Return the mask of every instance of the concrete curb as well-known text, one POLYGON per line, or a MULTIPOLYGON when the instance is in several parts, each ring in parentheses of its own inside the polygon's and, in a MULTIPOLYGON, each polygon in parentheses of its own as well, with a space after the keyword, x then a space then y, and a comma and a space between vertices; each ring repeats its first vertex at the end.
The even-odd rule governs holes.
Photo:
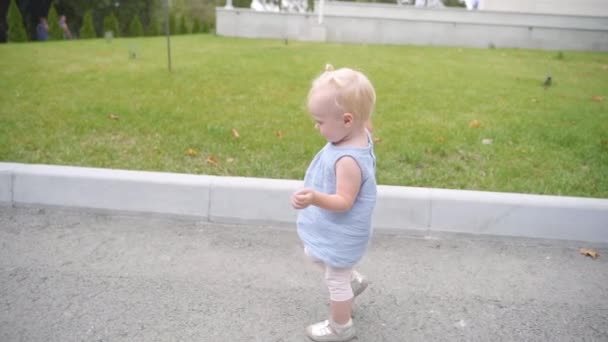
MULTIPOLYGON (((0 202, 6 204, 31 204, 194 216, 213 222, 224 223, 294 223, 297 213, 288 203, 292 192, 302 185, 302 181, 250 178, 210 176, 43 165, 33 165, 13 163, 0 163, 0 202)), ((379 186, 377 207, 374 216, 374 229, 396 229, 417 230, 427 233, 436 231, 589 241, 608 243, 608 199, 599 199, 436 189, 387 186, 379 186)))

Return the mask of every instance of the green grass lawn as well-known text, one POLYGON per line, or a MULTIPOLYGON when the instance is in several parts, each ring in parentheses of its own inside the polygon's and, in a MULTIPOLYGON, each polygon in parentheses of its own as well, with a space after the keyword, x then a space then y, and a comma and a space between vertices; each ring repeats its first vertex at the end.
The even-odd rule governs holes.
POLYGON ((608 198, 608 53, 539 51, 508 49, 480 49, 332 44, 222 38, 210 35, 172 37, 173 73, 168 73, 165 38, 97 40, 0 45, 0 161, 69 165, 202 174, 301 179, 310 160, 324 144, 304 108, 309 84, 328 61, 337 67, 348 66, 364 71, 375 85, 378 99, 374 120, 378 165, 377 176, 380 184, 608 198), (540 85, 549 72, 554 84, 546 90, 540 85), (129 59, 129 49, 137 51, 137 59, 129 59), (481 124, 476 129, 468 126, 473 119, 481 124), (188 148, 197 152, 194 156, 187 155, 188 148), (492 139, 492 144, 483 144, 482 139, 492 139), (239 137, 234 137, 231 129, 237 129, 239 137))

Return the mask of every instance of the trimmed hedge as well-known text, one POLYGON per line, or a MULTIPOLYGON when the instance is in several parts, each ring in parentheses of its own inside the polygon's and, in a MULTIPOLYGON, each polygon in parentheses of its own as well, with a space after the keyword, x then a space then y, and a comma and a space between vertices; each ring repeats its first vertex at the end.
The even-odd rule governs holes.
POLYGON ((27 42, 28 38, 21 13, 19 9, 16 4, 15 0, 11 0, 8 11, 7 16, 7 22, 8 26, 7 37, 8 42, 27 42))

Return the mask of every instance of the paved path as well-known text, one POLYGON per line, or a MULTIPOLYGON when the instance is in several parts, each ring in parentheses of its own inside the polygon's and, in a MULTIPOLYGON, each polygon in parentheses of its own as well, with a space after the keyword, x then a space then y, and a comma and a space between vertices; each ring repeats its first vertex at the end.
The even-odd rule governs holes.
MULTIPOLYGON (((303 262, 302 253, 293 227, 232 226, 211 224, 188 219, 95 213, 61 209, 19 208, 0 207, 0 341, 258 341, 262 342, 307 341, 302 332, 306 324, 322 319, 326 314, 326 298, 320 273, 303 262)), ((377 232, 372 248, 359 269, 374 282, 358 301, 356 320, 360 341, 608 341, 608 246, 542 240, 444 235, 431 238, 400 232, 377 232), (578 253, 580 247, 595 247, 602 256, 595 261, 578 253)))

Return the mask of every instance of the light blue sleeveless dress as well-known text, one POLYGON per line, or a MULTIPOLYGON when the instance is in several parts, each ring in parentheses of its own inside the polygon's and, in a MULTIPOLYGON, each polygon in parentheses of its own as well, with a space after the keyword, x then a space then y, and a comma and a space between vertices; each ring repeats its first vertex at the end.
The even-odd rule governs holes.
POLYGON ((315 156, 307 170, 304 181, 304 186, 328 194, 336 194, 336 174, 335 165, 340 158, 347 156, 352 157, 358 164, 362 172, 362 184, 358 195, 351 210, 342 213, 326 210, 312 205, 299 211, 297 222, 298 234, 308 253, 313 257, 333 267, 340 268, 350 268, 359 262, 366 250, 372 234, 371 220, 376 201, 377 192, 375 174, 375 159, 372 138, 368 136, 368 147, 338 147, 329 143, 315 156))

